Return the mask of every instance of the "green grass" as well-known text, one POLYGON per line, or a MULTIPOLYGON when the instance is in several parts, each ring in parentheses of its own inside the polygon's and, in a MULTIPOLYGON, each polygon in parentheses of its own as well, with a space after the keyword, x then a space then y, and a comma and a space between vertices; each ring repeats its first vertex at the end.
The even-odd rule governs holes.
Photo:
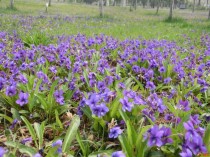
POLYGON ((191 10, 184 10, 174 9, 174 16, 173 20, 167 20, 169 9, 165 8, 160 8, 158 16, 155 14, 157 9, 144 9, 140 6, 134 11, 130 12, 128 7, 123 8, 118 6, 114 7, 113 6, 105 7, 105 17, 100 19, 98 6, 81 4, 63 3, 53 3, 52 6, 48 8, 48 13, 45 13, 45 1, 29 1, 17 0, 15 3, 16 10, 8 9, 9 1, 0 2, 1 5, 0 10, 1 14, 0 19, 0 31, 14 32, 15 29, 23 39, 27 37, 28 39, 28 31, 30 35, 37 34, 36 32, 40 32, 46 34, 47 36, 68 35, 81 33, 90 36, 103 33, 104 34, 113 36, 120 39, 142 37, 146 39, 162 39, 173 40, 182 43, 184 39, 181 36, 185 34, 194 39, 196 39, 204 32, 210 31, 210 23, 207 19, 207 11, 196 11, 193 15, 191 10), (43 14, 46 18, 38 18, 30 22, 30 31, 20 25, 22 25, 21 18, 14 18, 14 16, 19 17, 23 17, 27 22, 28 16, 33 16, 38 17, 43 14), (63 20, 67 16, 73 20, 70 22, 63 20), (56 20, 53 20, 53 17, 60 17, 56 20))

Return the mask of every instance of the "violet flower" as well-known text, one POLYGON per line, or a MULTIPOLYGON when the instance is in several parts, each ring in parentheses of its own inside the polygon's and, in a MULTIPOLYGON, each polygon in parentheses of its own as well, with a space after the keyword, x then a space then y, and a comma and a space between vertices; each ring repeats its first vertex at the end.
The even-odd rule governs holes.
POLYGON ((116 126, 112 128, 111 127, 109 134, 109 138, 117 138, 121 133, 122 135, 123 130, 120 129, 120 127, 116 126))
POLYGON ((13 96, 17 93, 16 88, 16 86, 12 85, 13 86, 8 86, 6 89, 6 95, 9 96, 13 96))
POLYGON ((126 157, 126 155, 121 151, 115 151, 117 152, 113 152, 111 157, 126 157))
POLYGON ((128 101, 128 97, 124 97, 123 99, 120 99, 120 103, 122 104, 122 109, 125 113, 126 110, 130 112, 132 109, 134 105, 130 102, 128 101))
POLYGON ((2 147, 0 147, 0 157, 2 157, 6 154, 6 150, 2 147))
POLYGON ((61 90, 57 90, 54 92, 54 96, 56 100, 56 102, 60 104, 61 105, 62 105, 66 102, 64 102, 63 91, 61 90))
POLYGON ((23 93, 22 91, 19 95, 19 99, 15 101, 17 102, 16 103, 20 105, 21 106, 22 106, 28 103, 28 98, 29 94, 27 93, 23 93))

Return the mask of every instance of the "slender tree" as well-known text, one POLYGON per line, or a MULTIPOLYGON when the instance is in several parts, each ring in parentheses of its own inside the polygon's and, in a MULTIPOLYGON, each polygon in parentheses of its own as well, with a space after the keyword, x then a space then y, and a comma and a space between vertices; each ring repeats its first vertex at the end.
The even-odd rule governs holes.
POLYGON ((126 0, 121 0, 121 6, 124 7, 126 6, 126 0))
POLYGON ((137 8, 138 3, 137 0, 135 0, 135 11, 137 8))
POLYGON ((173 14, 173 1, 175 0, 170 0, 170 7, 169 16, 169 20, 172 20, 173 14))
POLYGON ((201 0, 198 0, 198 4, 196 5, 200 6, 201 4, 201 0))
POLYGON ((131 0, 130 5, 130 11, 133 11, 133 0, 131 0))
POLYGON ((148 0, 141 0, 141 1, 143 8, 145 8, 147 1, 148 0))
POLYGON ((51 0, 48 1, 48 6, 51 6, 51 0))
POLYGON ((106 0, 106 6, 109 6, 109 0, 106 0))
POLYGON ((10 8, 13 9, 14 7, 14 0, 10 0, 10 8))
POLYGON ((195 8, 195 0, 193 0, 193 7, 192 12, 194 12, 195 8))
POLYGON ((210 6, 209 9, 208 20, 210 20, 210 6))
POLYGON ((157 15, 159 11, 160 1, 160 0, 157 0, 157 8, 156 13, 157 15))
POLYGON ((103 0, 99 0, 99 7, 100 17, 103 17, 104 15, 104 11, 103 8, 104 10, 103 5, 103 0))

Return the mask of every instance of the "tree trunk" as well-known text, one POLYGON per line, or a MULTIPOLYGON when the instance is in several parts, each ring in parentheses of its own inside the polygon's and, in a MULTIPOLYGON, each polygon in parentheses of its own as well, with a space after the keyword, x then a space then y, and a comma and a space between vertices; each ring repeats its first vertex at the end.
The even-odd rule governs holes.
POLYGON ((137 0, 135 0, 134 10, 135 9, 136 11, 137 7, 137 0))
POLYGON ((170 0, 170 9, 169 16, 169 20, 172 20, 173 14, 172 16, 173 4, 173 0, 170 0))
POLYGON ((103 17, 104 13, 103 8, 103 0, 99 0, 99 5, 100 17, 103 17))
POLYGON ((209 9, 208 20, 210 20, 210 7, 209 9))
POLYGON ((207 6, 208 4, 208 0, 207 1, 207 6))
POLYGON ((157 8, 156 13, 157 15, 159 11, 160 1, 160 0, 157 0, 157 8))
POLYGON ((194 14, 195 6, 195 0, 193 0, 193 7, 192 11, 194 14))
POLYGON ((51 6, 51 0, 48 1, 48 6, 51 6))
POLYGON ((133 0, 131 0, 130 7, 130 12, 133 11, 133 0))
POLYGON ((13 9, 14 7, 14 0, 10 0, 10 8, 13 9))
POLYGON ((124 7, 126 6, 126 0, 121 0, 121 6, 124 7))
POLYGON ((113 6, 116 6, 116 0, 113 0, 113 6))
POLYGON ((109 6, 109 0, 106 0, 106 6, 109 6))
POLYGON ((202 5, 201 4, 201 0, 198 0, 198 6, 202 5))

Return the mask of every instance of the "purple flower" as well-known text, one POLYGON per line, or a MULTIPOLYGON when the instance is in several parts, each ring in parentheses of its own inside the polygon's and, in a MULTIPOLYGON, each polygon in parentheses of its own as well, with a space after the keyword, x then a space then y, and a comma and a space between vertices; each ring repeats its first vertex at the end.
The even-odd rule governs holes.
POLYGON ((57 152, 59 154, 63 153, 62 152, 62 140, 58 139, 60 140, 55 141, 52 145, 52 147, 56 147, 57 146, 58 147, 57 152))
POLYGON ((117 138, 121 133, 122 135, 123 130, 119 129, 121 128, 116 126, 112 128, 111 127, 109 134, 109 138, 117 138))
POLYGON ((18 119, 14 119, 11 126, 10 125, 10 129, 13 129, 18 122, 18 119))
POLYGON ((34 156, 33 154, 33 157, 42 157, 42 155, 38 153, 37 152, 34 156))
POLYGON ((194 155, 196 155, 200 153, 206 153, 207 151, 206 147, 204 146, 202 138, 199 136, 194 138, 193 137, 193 141, 188 143, 188 147, 190 148, 194 155))
POLYGON ((186 131, 185 138, 186 140, 191 141, 192 139, 197 137, 200 136, 196 131, 194 128, 193 123, 190 121, 186 122, 184 122, 184 125, 183 123, 185 130, 186 128, 187 133, 186 131))
POLYGON ((169 77, 164 79, 164 84, 168 84, 172 79, 169 77))
POLYGON ((5 80, 4 78, 0 77, 0 90, 2 90, 4 86, 5 80))
POLYGON ((121 89, 125 89, 126 88, 124 83, 120 82, 118 85, 119 88, 121 89))
POLYGON ((149 81, 146 83, 146 88, 152 90, 152 91, 155 90, 156 87, 153 82, 149 81))
POLYGON ((28 95, 29 97, 28 93, 23 93, 22 91, 19 95, 19 99, 15 101, 17 102, 16 103, 20 105, 21 106, 22 106, 28 103, 28 95))
POLYGON ((142 96, 138 96, 138 95, 134 97, 134 104, 141 105, 145 105, 147 103, 140 97, 142 96))
POLYGON ((54 92, 54 96, 56 100, 56 102, 60 104, 61 105, 62 105, 66 102, 64 102, 63 91, 61 90, 57 90, 54 92))
POLYGON ((121 151, 117 151, 112 153, 112 157, 126 157, 126 155, 121 151))
POLYGON ((185 111, 189 111, 190 110, 189 103, 187 100, 185 101, 180 100, 178 105, 177 106, 178 109, 185 111))
POLYGON ((52 142, 52 147, 58 146, 62 146, 62 140, 58 139, 60 140, 58 140, 53 143, 52 142))
POLYGON ((132 103, 128 101, 128 97, 124 97, 123 99, 120 99, 120 103, 122 104, 122 109, 125 113, 126 110, 130 112, 132 110, 133 106, 133 104, 132 103))
POLYGON ((165 114, 164 119, 168 121, 171 121, 174 117, 174 115, 172 114, 165 114))
POLYGON ((53 66, 49 68, 52 73, 56 74, 57 72, 56 68, 57 67, 53 66))
POLYGON ((18 77, 20 82, 24 84, 27 84, 28 82, 27 78, 23 75, 22 74, 18 76, 20 77, 18 77))
POLYGON ((2 157, 6 154, 6 150, 2 147, 0 147, 0 157, 2 157))
POLYGON ((20 141, 22 142, 20 143, 24 144, 28 142, 31 142, 32 140, 32 138, 30 137, 28 138, 26 138, 20 141))
POLYGON ((99 81, 97 85, 98 89, 101 91, 105 90, 106 86, 104 82, 103 81, 99 81))
POLYGON ((92 106, 96 105, 97 104, 99 100, 99 96, 95 93, 94 93, 90 95, 88 100, 86 100, 86 104, 91 107, 92 106))
POLYGON ((159 128, 156 124, 155 126, 154 126, 148 130, 149 137, 148 141, 148 145, 149 147, 156 146, 161 147, 163 144, 162 139, 161 139, 164 133, 164 131, 160 129, 159 128))
POLYGON ((13 96, 17 93, 16 88, 16 86, 12 85, 13 86, 8 86, 6 89, 6 95, 9 96, 13 96))
POLYGON ((196 115, 190 116, 190 120, 193 124, 194 125, 199 125, 201 121, 199 119, 199 115, 197 113, 196 115))
POLYGON ((157 103, 157 107, 159 112, 162 113, 163 113, 166 108, 164 104, 163 103, 162 99, 158 98, 157 100, 156 98, 157 103))
POLYGON ((169 128, 163 127, 160 129, 164 131, 162 138, 163 145, 168 144, 166 143, 171 143, 174 141, 170 138, 169 137, 171 134, 171 129, 169 128))
POLYGON ((135 73, 139 73, 140 71, 140 67, 136 65, 135 64, 132 68, 132 69, 135 73))
POLYGON ((147 116, 148 117, 154 122, 156 118, 155 117, 154 113, 151 109, 151 111, 147 108, 146 108, 142 110, 143 115, 146 117, 147 116))
POLYGON ((166 71, 164 66, 163 66, 159 68, 159 72, 162 73, 164 73, 166 71))
POLYGON ((101 105, 96 105, 91 107, 91 109, 94 115, 98 116, 99 117, 103 117, 109 110, 109 108, 103 103, 99 104, 101 105))
POLYGON ((192 152, 188 149, 187 149, 179 154, 181 155, 179 156, 184 157, 193 157, 193 156, 192 152))

